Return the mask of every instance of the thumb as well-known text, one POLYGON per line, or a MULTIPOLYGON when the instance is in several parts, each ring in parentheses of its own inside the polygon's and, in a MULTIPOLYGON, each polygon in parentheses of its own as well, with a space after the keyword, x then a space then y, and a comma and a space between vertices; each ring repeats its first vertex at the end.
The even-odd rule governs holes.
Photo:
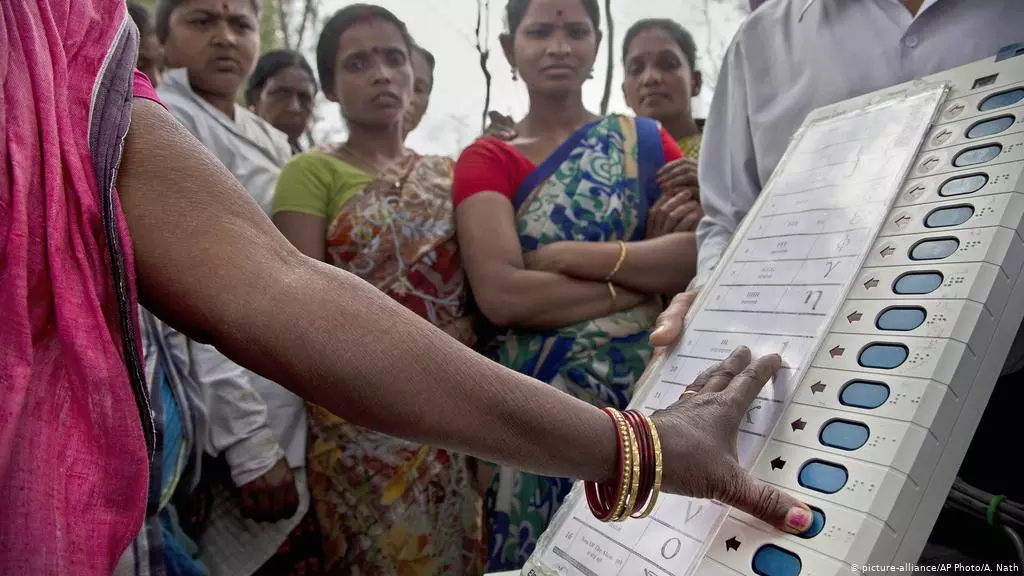
POLYGON ((719 500, 724 504, 728 505, 747 513, 783 531, 794 534, 801 534, 810 529, 813 521, 812 513, 808 506, 786 493, 753 477, 741 469, 734 478, 735 489, 727 490, 726 497, 719 500))
POLYGON ((674 343, 682 333, 684 320, 697 295, 696 291, 688 291, 675 296, 668 307, 658 316, 655 327, 649 339, 651 345, 657 348, 666 347, 674 343))

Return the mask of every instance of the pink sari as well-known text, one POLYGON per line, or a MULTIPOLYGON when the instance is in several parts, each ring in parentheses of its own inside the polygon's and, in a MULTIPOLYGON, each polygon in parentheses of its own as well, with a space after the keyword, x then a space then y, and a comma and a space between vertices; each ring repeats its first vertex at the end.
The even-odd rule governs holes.
POLYGON ((137 39, 123 0, 2 0, 0 8, 0 296, 0 574, 110 576, 120 554, 137 533, 145 512, 148 476, 147 449, 152 447, 152 421, 140 363, 133 258, 130 240, 114 187, 130 113, 137 39))

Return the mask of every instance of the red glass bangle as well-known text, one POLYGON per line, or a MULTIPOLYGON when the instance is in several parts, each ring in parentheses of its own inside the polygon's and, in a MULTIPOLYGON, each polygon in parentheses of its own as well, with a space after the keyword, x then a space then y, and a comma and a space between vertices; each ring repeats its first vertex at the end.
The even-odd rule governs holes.
POLYGON ((602 521, 609 521, 615 512, 616 505, 625 487, 626 468, 625 464, 627 447, 625 446, 626 442, 618 420, 610 408, 603 409, 610 416, 616 435, 618 448, 616 466, 618 473, 614 481, 601 483, 589 481, 585 482, 585 491, 589 507, 596 518, 602 521))

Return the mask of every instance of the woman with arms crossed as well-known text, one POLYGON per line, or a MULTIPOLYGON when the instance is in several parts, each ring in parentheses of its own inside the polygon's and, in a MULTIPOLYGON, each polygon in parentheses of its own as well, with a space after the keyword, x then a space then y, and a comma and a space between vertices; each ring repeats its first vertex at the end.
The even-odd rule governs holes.
MULTIPOLYGON (((484 137, 463 151, 456 166, 453 189, 459 245, 475 302, 484 316, 501 331, 494 345, 498 362, 597 406, 623 409, 631 399, 634 385, 652 356, 648 337, 662 304, 660 296, 683 290, 695 268, 696 252, 693 232, 676 231, 678 222, 663 218, 667 204, 657 174, 659 168, 682 156, 672 137, 652 120, 617 115, 601 118, 584 109, 581 92, 598 52, 600 15, 597 0, 511 0, 506 6, 508 31, 501 39, 507 58, 530 92, 530 113, 516 126, 518 137, 510 142, 484 137)), ((489 571, 520 568, 572 486, 571 479, 535 476, 507 467, 499 469, 487 493, 489 571)))
POLYGON ((637 115, 657 120, 671 134, 684 154, 684 158, 671 163, 662 168, 663 186, 680 197, 677 202, 685 202, 678 212, 686 222, 682 229, 693 232, 702 214, 699 202, 698 162, 701 138, 700 126, 693 116, 691 100, 699 94, 702 86, 702 76, 696 67, 696 46, 689 32, 676 22, 669 19, 646 19, 637 22, 628 29, 624 37, 622 51, 625 76, 622 87, 626 102, 637 115))
MULTIPOLYGON (((146 510, 147 457, 154 441, 137 345, 136 294, 154 312, 198 340, 213 344, 238 363, 261 373, 351 421, 417 442, 428 443, 544 474, 602 481, 617 477, 617 435, 607 415, 588 404, 482 358, 357 277, 300 254, 277 231, 228 171, 160 105, 143 74, 132 77, 135 37, 123 3, 111 0, 45 0, 0 3, 0 77, 3 97, 0 118, 6 160, 0 173, 0 251, 5 259, 0 289, 3 394, 0 399, 0 525, 5 528, 0 573, 109 575, 122 551, 136 534, 146 510), (88 35, 67 34, 67 29, 96 31, 88 35)), ((799 501, 746 475, 735 458, 735 433, 748 404, 780 364, 777 355, 752 361, 743 350, 674 406, 651 416, 663 441, 665 491, 722 500, 791 532, 807 530, 811 514, 799 501)))

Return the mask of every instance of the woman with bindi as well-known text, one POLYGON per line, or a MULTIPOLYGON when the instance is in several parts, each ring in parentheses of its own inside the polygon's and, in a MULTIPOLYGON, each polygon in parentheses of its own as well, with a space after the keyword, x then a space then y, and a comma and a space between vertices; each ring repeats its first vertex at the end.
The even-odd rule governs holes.
MULTIPOLYGON (((156 30, 164 46, 169 68, 157 92, 164 105, 191 134, 222 163, 266 214, 270 211, 274 188, 282 166, 293 156, 288 136, 237 102, 254 68, 260 49, 259 24, 263 15, 260 0, 160 0, 156 12, 156 30)), ((261 478, 242 485, 228 474, 216 474, 212 466, 204 476, 198 494, 210 491, 214 507, 224 501, 227 513, 200 518, 195 529, 205 565, 215 572, 232 574, 279 573, 316 560, 318 539, 306 479, 307 416, 303 399, 273 381, 247 369, 246 374, 256 395, 219 397, 209 401, 208 412, 212 428, 234 431, 244 419, 238 411, 257 402, 263 404, 264 413, 283 454, 261 478), (267 517, 250 513, 256 502, 292 503, 272 516, 273 522, 261 521, 267 517), (246 532, 244 543, 232 535, 246 532), (275 496, 282 491, 289 495, 283 499, 275 496), (241 547, 242 553, 229 552, 241 547)))
MULTIPOLYGON (((379 6, 353 5, 339 10, 325 25, 317 46, 317 64, 325 96, 338 105, 349 134, 343 143, 295 156, 283 170, 275 194, 273 221, 286 238, 305 255, 354 274, 467 347, 477 343, 465 305, 467 287, 456 241, 451 202, 451 158, 414 153, 403 145, 409 124, 417 122, 425 109, 430 84, 418 86, 427 70, 416 71, 417 51, 402 21, 379 6)), ((328 573, 470 576, 482 572, 482 505, 473 459, 431 445, 406 441, 345 420, 321 405, 310 404, 310 486, 322 531, 328 573)), ((394 319, 383 315, 375 321, 385 325, 394 319)), ((347 354, 339 341, 337 355, 347 354)))
MULTIPOLYGON (((494 357, 501 363, 599 407, 625 408, 632 396, 634 385, 652 356, 648 338, 664 296, 683 291, 694 273, 696 251, 694 234, 669 225, 657 171, 682 155, 673 137, 653 120, 614 114, 603 118, 584 107, 582 89, 591 74, 601 41, 599 5, 595 0, 511 0, 506 7, 508 28, 500 40, 515 77, 523 80, 530 97, 529 113, 515 124, 515 138, 505 141, 491 136, 478 140, 461 153, 452 184, 459 244, 476 307, 499 334, 493 343, 494 357)), ((487 497, 489 570, 513 570, 522 565, 571 487, 570 479, 532 475, 508 467, 494 470, 487 497)))

